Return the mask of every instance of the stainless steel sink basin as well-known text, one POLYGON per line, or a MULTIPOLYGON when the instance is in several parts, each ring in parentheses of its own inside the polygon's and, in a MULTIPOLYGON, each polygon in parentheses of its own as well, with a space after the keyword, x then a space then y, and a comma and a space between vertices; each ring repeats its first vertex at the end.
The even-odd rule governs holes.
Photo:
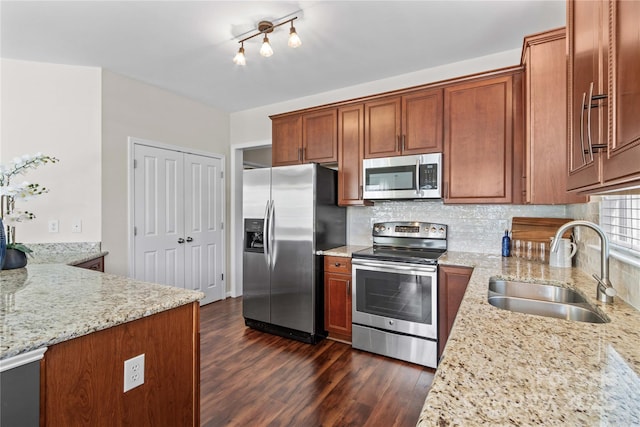
POLYGON ((571 289, 547 284, 512 281, 494 278, 490 278, 489 289, 490 295, 494 294, 511 297, 531 299, 550 302, 571 303, 588 303, 587 299, 577 292, 571 289))
POLYGON ((610 320, 594 306, 589 303, 584 296, 574 290, 546 284, 512 281, 495 278, 491 278, 489 283, 488 302, 492 305, 501 309, 522 313, 582 322, 597 323, 608 323, 610 320))

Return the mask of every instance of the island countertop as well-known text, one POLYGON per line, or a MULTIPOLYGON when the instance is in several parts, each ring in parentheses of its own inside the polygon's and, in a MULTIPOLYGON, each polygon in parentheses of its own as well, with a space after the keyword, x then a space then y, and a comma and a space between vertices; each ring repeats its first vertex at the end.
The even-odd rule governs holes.
POLYGON ((128 278, 60 264, 44 264, 30 263, 26 268, 0 271, 0 360, 32 350, 54 344, 197 301, 205 295, 199 292, 139 281, 128 278))
POLYGON ((554 268, 542 263, 498 256, 449 252, 440 260, 441 264, 469 266, 474 269, 417 426, 482 425, 640 425, 640 312, 617 297, 613 305, 605 305, 595 301, 596 285, 594 279, 575 268, 554 268), (610 318, 610 323, 594 324, 522 314, 493 307, 487 301, 488 283, 491 276, 528 281, 539 280, 576 289, 610 318))

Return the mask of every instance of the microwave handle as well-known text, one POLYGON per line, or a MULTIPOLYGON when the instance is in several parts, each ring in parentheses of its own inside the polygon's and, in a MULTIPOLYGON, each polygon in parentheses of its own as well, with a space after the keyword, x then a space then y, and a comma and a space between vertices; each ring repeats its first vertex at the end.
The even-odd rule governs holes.
POLYGON ((420 184, 419 186, 420 178, 419 176, 420 172, 420 161, 416 159, 415 183, 415 188, 416 194, 420 194, 420 184))

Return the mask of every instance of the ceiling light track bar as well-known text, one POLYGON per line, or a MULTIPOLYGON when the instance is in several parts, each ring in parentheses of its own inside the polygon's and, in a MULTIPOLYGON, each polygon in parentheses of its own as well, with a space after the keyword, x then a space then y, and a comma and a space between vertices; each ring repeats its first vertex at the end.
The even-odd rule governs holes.
POLYGON ((241 40, 237 42, 242 44, 242 43, 253 38, 263 34, 271 33, 274 29, 281 26, 292 22, 298 18, 294 17, 277 24, 273 24, 268 21, 261 21, 258 26, 258 32, 241 40))

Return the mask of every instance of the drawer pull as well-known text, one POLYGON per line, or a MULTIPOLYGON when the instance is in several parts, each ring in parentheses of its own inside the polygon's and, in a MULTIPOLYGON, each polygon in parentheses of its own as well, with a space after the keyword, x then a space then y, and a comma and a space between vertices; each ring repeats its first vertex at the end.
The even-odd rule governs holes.
POLYGON ((333 265, 336 267, 340 267, 341 263, 337 262, 333 265))

